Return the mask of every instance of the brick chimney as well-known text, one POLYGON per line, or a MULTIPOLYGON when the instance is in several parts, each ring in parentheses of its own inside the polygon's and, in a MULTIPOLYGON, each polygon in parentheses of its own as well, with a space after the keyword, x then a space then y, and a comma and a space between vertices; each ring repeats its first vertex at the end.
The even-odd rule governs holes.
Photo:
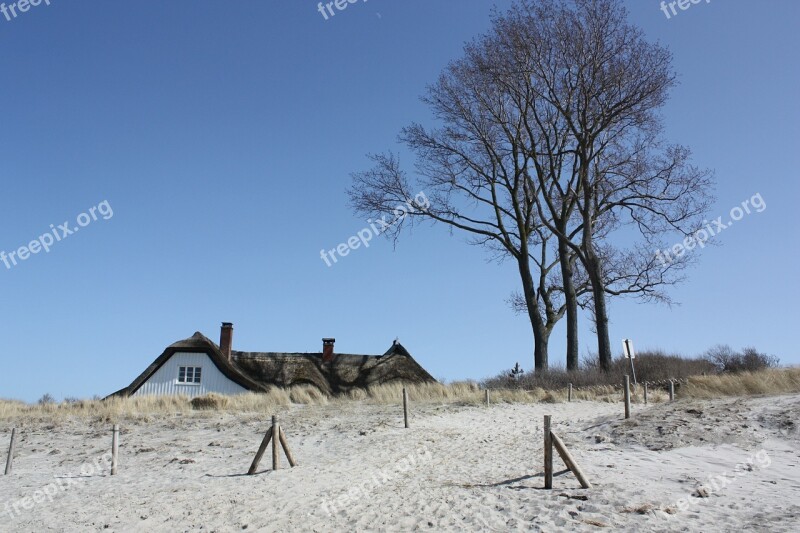
POLYGON ((322 361, 326 363, 333 361, 334 355, 334 350, 335 338, 322 338, 323 344, 322 361))
POLYGON ((221 327, 220 338, 220 349, 224 357, 229 361, 231 360, 231 355, 233 336, 233 323, 223 322, 221 327))

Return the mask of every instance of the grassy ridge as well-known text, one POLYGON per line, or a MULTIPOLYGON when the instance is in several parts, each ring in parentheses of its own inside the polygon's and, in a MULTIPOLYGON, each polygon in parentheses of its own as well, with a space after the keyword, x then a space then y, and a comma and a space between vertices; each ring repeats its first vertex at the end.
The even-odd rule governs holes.
MULTIPOLYGON (((186 414, 199 410, 238 413, 271 413, 289 408, 292 404, 315 405, 358 402, 389 405, 401 403, 403 384, 385 385, 329 398, 313 387, 305 386, 288 389, 274 389, 265 394, 247 394, 227 397, 212 395, 193 401, 181 396, 119 398, 30 405, 21 402, 0 400, 0 420, 30 422, 40 420, 58 420, 72 418, 106 421, 186 414)), ((790 368, 741 373, 691 377, 679 387, 678 398, 692 398, 703 399, 729 396, 772 395, 800 393, 800 368, 790 368)), ((482 405, 485 400, 485 393, 475 382, 445 384, 406 385, 411 401, 418 404, 443 404, 482 405)), ((548 390, 540 386, 529 390, 516 387, 490 390, 492 403, 519 403, 562 402, 567 400, 566 387, 548 390)), ((613 384, 575 388, 574 400, 620 402, 621 392, 613 384)), ((658 388, 651 388, 648 400, 654 403, 665 401, 667 396, 665 391, 658 388)), ((638 387, 633 395, 633 402, 641 402, 642 388, 638 387)))

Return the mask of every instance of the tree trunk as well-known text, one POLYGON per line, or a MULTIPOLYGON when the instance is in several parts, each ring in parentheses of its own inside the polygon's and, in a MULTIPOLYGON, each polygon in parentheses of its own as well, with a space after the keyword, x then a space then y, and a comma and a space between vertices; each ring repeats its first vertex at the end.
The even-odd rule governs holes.
POLYGON ((595 323, 597 334, 599 363, 602 370, 606 371, 610 370, 612 356, 609 332, 609 325, 605 287, 603 279, 602 268, 592 248, 586 250, 587 260, 587 270, 591 281, 594 304, 595 323))
POLYGON ((546 371, 548 368, 548 354, 549 332, 542 330, 545 328, 539 328, 535 325, 533 325, 534 333, 534 365, 536 371, 546 371))
MULTIPOLYGON (((594 235, 594 203, 596 196, 593 192, 594 188, 589 179, 589 162, 585 157, 581 157, 581 181, 584 185, 584 192, 583 230, 581 247, 582 251, 582 261, 587 271, 592 288, 595 316, 595 323, 598 346, 598 358, 600 366, 603 371, 609 371, 611 363, 611 350, 608 326, 608 318, 603 267, 596 253, 593 241, 594 235)), ((584 149, 583 154, 589 151, 584 149)))
POLYGON ((573 371, 578 370, 579 361, 578 330, 578 305, 576 292, 573 277, 573 266, 568 246, 559 238, 559 255, 564 293, 566 311, 567 327, 567 338, 566 357, 567 371, 573 371))
POLYGON ((538 299, 526 252, 518 261, 519 268, 527 310, 533 332, 534 340, 534 366, 536 371, 547 370, 548 366, 548 352, 549 332, 545 326, 541 317, 538 299))

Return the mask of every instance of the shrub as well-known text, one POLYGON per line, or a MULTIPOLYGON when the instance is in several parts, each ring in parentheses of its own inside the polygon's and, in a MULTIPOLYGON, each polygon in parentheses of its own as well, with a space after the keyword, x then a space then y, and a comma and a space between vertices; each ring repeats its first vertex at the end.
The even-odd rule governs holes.
POLYGON ((708 350, 704 357, 708 361, 715 367, 718 372, 725 373, 755 372, 772 368, 776 368, 779 364, 779 358, 759 352, 758 350, 752 347, 744 348, 741 352, 737 352, 727 345, 718 345, 708 350))
POLYGON ((37 401, 38 405, 42 405, 42 406, 55 404, 56 402, 54 397, 48 393, 46 393, 37 401))
MULTIPOLYGON (((551 368, 545 371, 523 373, 519 372, 505 371, 494 377, 483 381, 482 385, 486 388, 496 389, 507 388, 517 388, 529 390, 540 388, 547 390, 564 389, 571 383, 576 387, 612 386, 621 384, 624 374, 631 374, 630 361, 622 356, 614 359, 608 372, 602 371, 596 359, 592 357, 581 362, 580 369, 570 372, 562 368, 551 368)), ((658 351, 641 352, 636 358, 634 363, 638 382, 651 381, 661 381, 671 379, 682 379, 692 376, 715 372, 715 366, 703 358, 687 358, 658 351)))
POLYGON ((193 398, 190 402, 193 408, 197 410, 217 410, 224 409, 228 403, 228 398, 217 394, 212 393, 204 396, 193 398))

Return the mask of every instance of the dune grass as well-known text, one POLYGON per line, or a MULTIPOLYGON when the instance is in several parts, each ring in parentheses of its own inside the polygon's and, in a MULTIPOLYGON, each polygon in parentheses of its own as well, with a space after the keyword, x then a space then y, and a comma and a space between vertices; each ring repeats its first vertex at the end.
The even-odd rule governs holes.
MULTIPOLYGON (((360 402, 365 404, 382 405, 399 404, 402 400, 402 388, 406 386, 411 401, 417 404, 443 404, 476 406, 485 404, 485 393, 476 382, 459 382, 450 384, 388 384, 335 396, 327 396, 311 385, 283 389, 274 388, 268 393, 230 396, 210 395, 192 400, 184 396, 115 398, 105 400, 88 400, 30 405, 18 401, 0 400, 0 421, 18 421, 22 422, 57 421, 75 418, 102 421, 129 419, 147 420, 153 417, 175 416, 206 412, 253 413, 267 413, 281 411, 295 404, 318 406, 331 404, 360 402)), ((747 373, 692 377, 678 388, 677 398, 707 399, 732 396, 772 395, 800 393, 800 367, 747 373)), ((489 392, 491 404, 510 403, 557 403, 567 401, 567 388, 547 390, 538 387, 531 390, 516 389, 494 389, 489 392)), ((573 392, 573 401, 621 402, 621 390, 610 385, 588 387, 576 387, 573 392)), ((660 387, 650 387, 648 398, 652 404, 667 401, 667 391, 660 387)), ((643 387, 634 388, 632 399, 634 403, 643 403, 643 387)))
POLYGON ((756 372, 747 372, 706 376, 698 376, 689 378, 689 382, 682 387, 680 397, 703 399, 733 396, 771 395, 800 393, 800 368, 786 368, 784 369, 773 369, 756 372))

